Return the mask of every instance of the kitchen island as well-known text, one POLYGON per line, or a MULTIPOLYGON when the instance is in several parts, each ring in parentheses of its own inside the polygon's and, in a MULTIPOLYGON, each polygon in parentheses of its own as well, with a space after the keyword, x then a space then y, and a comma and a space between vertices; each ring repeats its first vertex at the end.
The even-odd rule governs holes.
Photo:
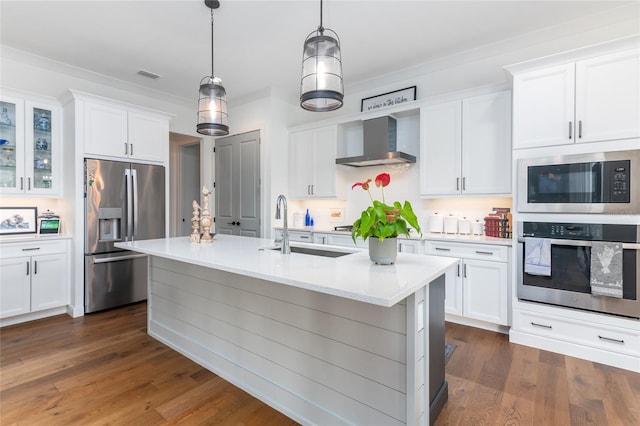
POLYGON ((218 235, 212 244, 191 244, 188 237, 117 243, 118 247, 149 254, 148 323, 149 334, 302 424, 336 425, 341 424, 392 425, 432 423, 447 399, 447 385, 444 377, 444 273, 456 264, 456 259, 400 253, 395 265, 376 265, 370 261, 367 252, 320 246, 325 251, 343 251, 341 258, 294 253, 285 256, 273 248, 272 240, 218 235))

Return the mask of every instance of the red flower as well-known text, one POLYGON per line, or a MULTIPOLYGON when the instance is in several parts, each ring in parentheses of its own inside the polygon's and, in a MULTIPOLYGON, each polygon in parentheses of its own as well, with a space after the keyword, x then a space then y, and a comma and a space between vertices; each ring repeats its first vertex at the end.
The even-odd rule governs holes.
MULTIPOLYGON (((352 185, 352 189, 353 189, 358 186, 361 186, 364 190, 368 190, 369 188, 369 184, 371 181, 371 179, 370 178, 363 182, 357 182, 352 185)), ((377 183, 376 184, 377 186, 377 183)))
POLYGON ((375 185, 378 187, 383 186, 381 187, 385 187, 389 185, 390 181, 390 175, 387 173, 382 173, 375 177, 375 185))

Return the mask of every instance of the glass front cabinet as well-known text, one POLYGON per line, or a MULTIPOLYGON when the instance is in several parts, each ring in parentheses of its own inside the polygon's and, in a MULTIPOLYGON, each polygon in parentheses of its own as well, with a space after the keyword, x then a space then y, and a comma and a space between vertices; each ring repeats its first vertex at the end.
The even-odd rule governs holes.
POLYGON ((15 97, 1 96, 0 101, 0 194, 17 194, 61 196, 60 151, 60 108, 56 105, 26 100, 15 97))

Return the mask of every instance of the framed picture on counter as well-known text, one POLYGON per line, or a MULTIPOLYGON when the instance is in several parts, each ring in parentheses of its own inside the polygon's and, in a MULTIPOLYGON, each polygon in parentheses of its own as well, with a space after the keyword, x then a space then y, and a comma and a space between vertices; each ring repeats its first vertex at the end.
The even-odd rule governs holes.
POLYGON ((416 100, 416 86, 412 86, 406 88, 362 99, 361 102, 361 112, 367 112, 398 105, 408 102, 416 100))
POLYGON ((37 207, 0 207, 0 236, 19 234, 35 234, 37 231, 37 207))

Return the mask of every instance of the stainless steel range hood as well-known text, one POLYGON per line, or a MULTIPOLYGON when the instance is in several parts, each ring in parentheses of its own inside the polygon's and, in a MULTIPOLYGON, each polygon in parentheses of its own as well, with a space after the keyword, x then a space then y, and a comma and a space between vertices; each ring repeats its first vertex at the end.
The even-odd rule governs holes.
POLYGON ((416 162, 415 156, 403 152, 397 151, 397 129, 396 120, 392 117, 386 116, 376 118, 363 121, 363 155, 359 156, 340 158, 336 159, 336 164, 358 167, 395 164, 412 163, 416 162))

